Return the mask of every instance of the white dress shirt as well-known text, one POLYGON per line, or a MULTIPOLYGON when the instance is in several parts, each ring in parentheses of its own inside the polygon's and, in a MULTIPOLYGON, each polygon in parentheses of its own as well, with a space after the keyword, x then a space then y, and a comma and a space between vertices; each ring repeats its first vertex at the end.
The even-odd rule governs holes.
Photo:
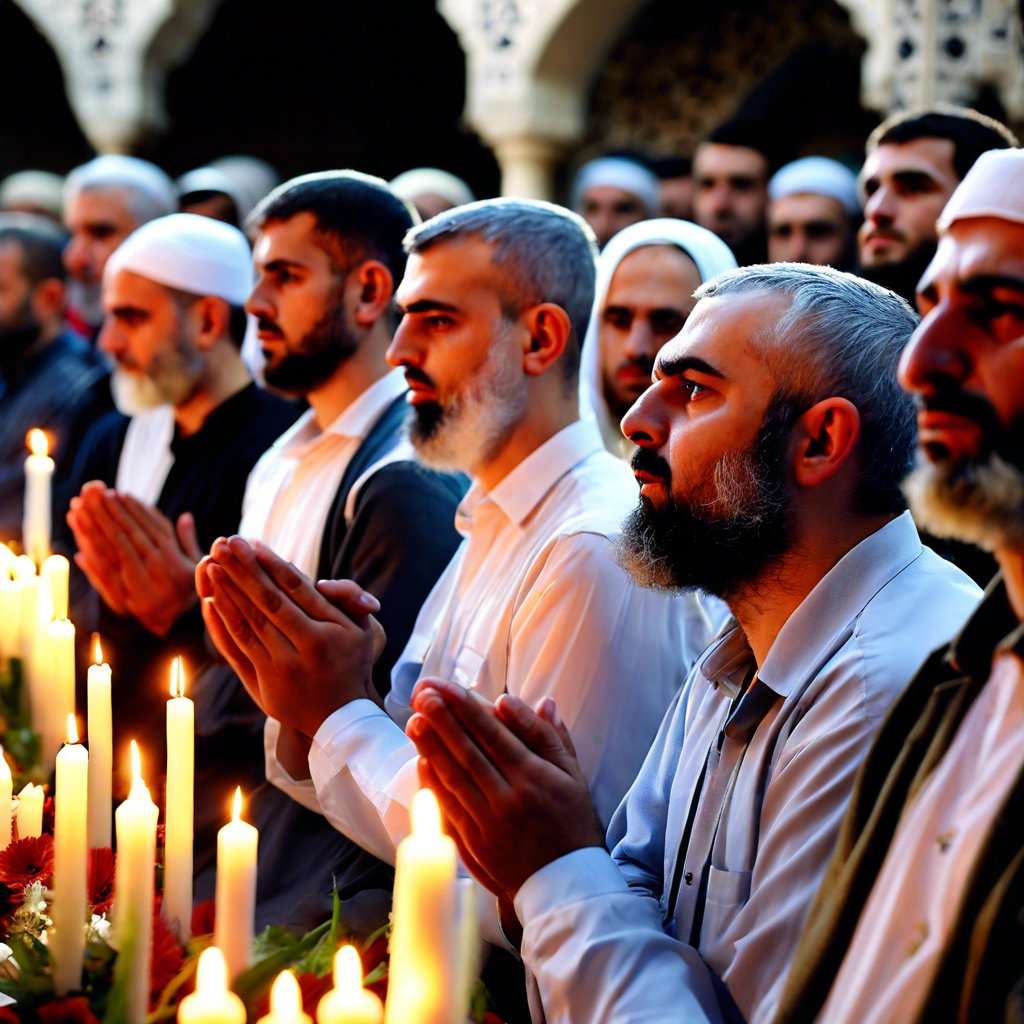
POLYGON ((1013 653, 996 656, 991 676, 972 703, 950 747, 900 822, 820 1018, 824 1021, 875 1024, 918 1019, 957 916, 960 897, 965 892, 980 851, 1024 766, 1024 665, 1013 653))
MULTIPOLYGON (((360 444, 389 405, 407 389, 402 370, 395 369, 369 387, 323 430, 318 427, 313 409, 306 412, 264 453, 252 471, 246 489, 239 534, 250 539, 259 539, 309 577, 316 579, 323 535, 329 513, 345 470, 360 444)), ((410 449, 405 451, 405 458, 413 457, 410 449)))
POLYGON ((393 719, 367 699, 351 702, 328 717, 315 734, 309 758, 312 786, 290 778, 275 757, 279 723, 267 722, 267 778, 310 807, 319 807, 333 824, 378 857, 393 862, 396 844, 409 832, 408 809, 418 785, 415 748, 402 731, 413 686, 421 675, 436 675, 475 687, 491 701, 507 690, 532 705, 551 695, 572 735, 599 813, 606 822, 640 766, 666 707, 727 613, 721 603, 694 595, 670 596, 637 588, 613 559, 610 540, 638 496, 629 468, 604 450, 595 424, 577 421, 544 443, 488 493, 475 484, 460 506, 455 523, 465 540, 421 610, 411 640, 394 668, 388 704, 393 719))
POLYGON ((171 446, 175 432, 175 411, 172 405, 161 405, 130 418, 119 458, 115 484, 118 491, 131 495, 145 504, 155 507, 174 462, 171 446))
POLYGON ((860 542, 823 578, 784 624, 750 687, 731 714, 733 704, 754 667, 753 655, 739 626, 727 630, 700 659, 663 724, 639 776, 614 817, 608 835, 611 856, 601 849, 579 850, 546 866, 523 884, 514 903, 524 927, 523 960, 536 976, 548 1022, 722 1021, 733 1000, 746 1021, 770 1020, 805 916, 832 849, 859 764, 884 713, 929 652, 954 635, 976 605, 981 592, 959 570, 922 547, 908 512, 860 542), (709 764, 686 852, 679 849, 706 760, 709 764), (694 851, 710 846, 705 899, 699 891, 705 861, 694 851), (744 719, 756 725, 748 745, 741 735, 744 719))

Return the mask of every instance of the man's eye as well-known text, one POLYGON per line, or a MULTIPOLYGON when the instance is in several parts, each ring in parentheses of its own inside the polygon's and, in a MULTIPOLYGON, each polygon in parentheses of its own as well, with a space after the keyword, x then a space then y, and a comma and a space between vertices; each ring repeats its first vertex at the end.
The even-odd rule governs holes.
POLYGON ((426 322, 430 328, 436 330, 444 330, 448 329, 454 325, 454 320, 449 316, 441 314, 437 314, 427 317, 426 322))
POLYGON ((973 310, 969 318, 980 326, 987 327, 993 325, 1000 321, 1005 319, 1016 322, 1024 322, 1024 305, 1018 304, 994 301, 989 301, 973 310))
POLYGON ((706 387, 694 381, 685 378, 681 383, 683 388, 687 393, 691 401, 698 399, 709 390, 706 387))

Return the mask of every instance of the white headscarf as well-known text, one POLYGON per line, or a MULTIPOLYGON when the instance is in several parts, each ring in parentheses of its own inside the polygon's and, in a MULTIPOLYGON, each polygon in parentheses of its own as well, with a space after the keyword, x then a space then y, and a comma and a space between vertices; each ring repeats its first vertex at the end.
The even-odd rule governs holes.
POLYGON ((1002 149, 982 153, 949 199, 938 220, 939 232, 947 230, 951 224, 958 220, 976 217, 990 217, 1024 224, 1024 149, 1002 149))
POLYGON ((694 261, 703 284, 722 272, 737 268, 736 260, 728 246, 713 233, 693 223, 676 219, 658 218, 633 224, 616 234, 608 243, 599 258, 598 263, 594 304, 582 347, 580 374, 580 409, 582 418, 594 418, 599 425, 606 448, 615 455, 623 456, 633 449, 622 435, 618 421, 609 409, 604 397, 600 360, 599 329, 609 285, 621 261, 634 250, 653 245, 675 245, 694 261))

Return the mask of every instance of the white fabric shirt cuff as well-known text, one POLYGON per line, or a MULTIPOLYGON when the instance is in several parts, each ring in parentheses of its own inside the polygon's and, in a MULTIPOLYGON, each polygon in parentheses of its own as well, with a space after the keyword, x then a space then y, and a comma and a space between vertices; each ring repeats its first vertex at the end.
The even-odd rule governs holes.
POLYGON ((264 734, 265 774, 269 782, 306 808, 318 814, 323 814, 312 779, 297 780, 291 776, 277 758, 277 747, 282 725, 278 720, 268 717, 265 723, 264 734))
POLYGON ((629 892, 621 872, 604 847, 586 847, 571 852, 546 865, 528 878, 514 896, 514 908, 525 928, 531 918, 559 907, 610 893, 629 892))

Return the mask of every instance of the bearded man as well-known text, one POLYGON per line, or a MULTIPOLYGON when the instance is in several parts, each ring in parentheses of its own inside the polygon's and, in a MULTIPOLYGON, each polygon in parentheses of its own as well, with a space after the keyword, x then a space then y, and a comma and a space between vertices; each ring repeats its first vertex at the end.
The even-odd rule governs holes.
MULTIPOLYGON (((633 461, 641 502, 627 521, 619 547, 621 560, 638 583, 672 591, 700 587, 725 599, 734 617, 698 661, 664 721, 638 777, 613 818, 606 837, 589 811, 586 787, 553 701, 531 708, 508 695, 491 708, 443 680, 422 681, 407 730, 421 752, 421 781, 436 791, 468 867, 500 897, 509 926, 523 925, 523 960, 535 977, 548 1022, 770 1020, 802 921, 830 853, 855 773, 877 725, 936 637, 953 634, 976 603, 978 591, 965 576, 922 546, 898 488, 913 455, 913 405, 897 386, 894 367, 916 320, 904 301, 872 284, 827 268, 776 264, 722 274, 698 291, 698 302, 682 331, 657 357, 654 384, 624 417, 623 430, 640 449, 633 461)), ((634 690, 650 682, 638 673, 634 690)))

